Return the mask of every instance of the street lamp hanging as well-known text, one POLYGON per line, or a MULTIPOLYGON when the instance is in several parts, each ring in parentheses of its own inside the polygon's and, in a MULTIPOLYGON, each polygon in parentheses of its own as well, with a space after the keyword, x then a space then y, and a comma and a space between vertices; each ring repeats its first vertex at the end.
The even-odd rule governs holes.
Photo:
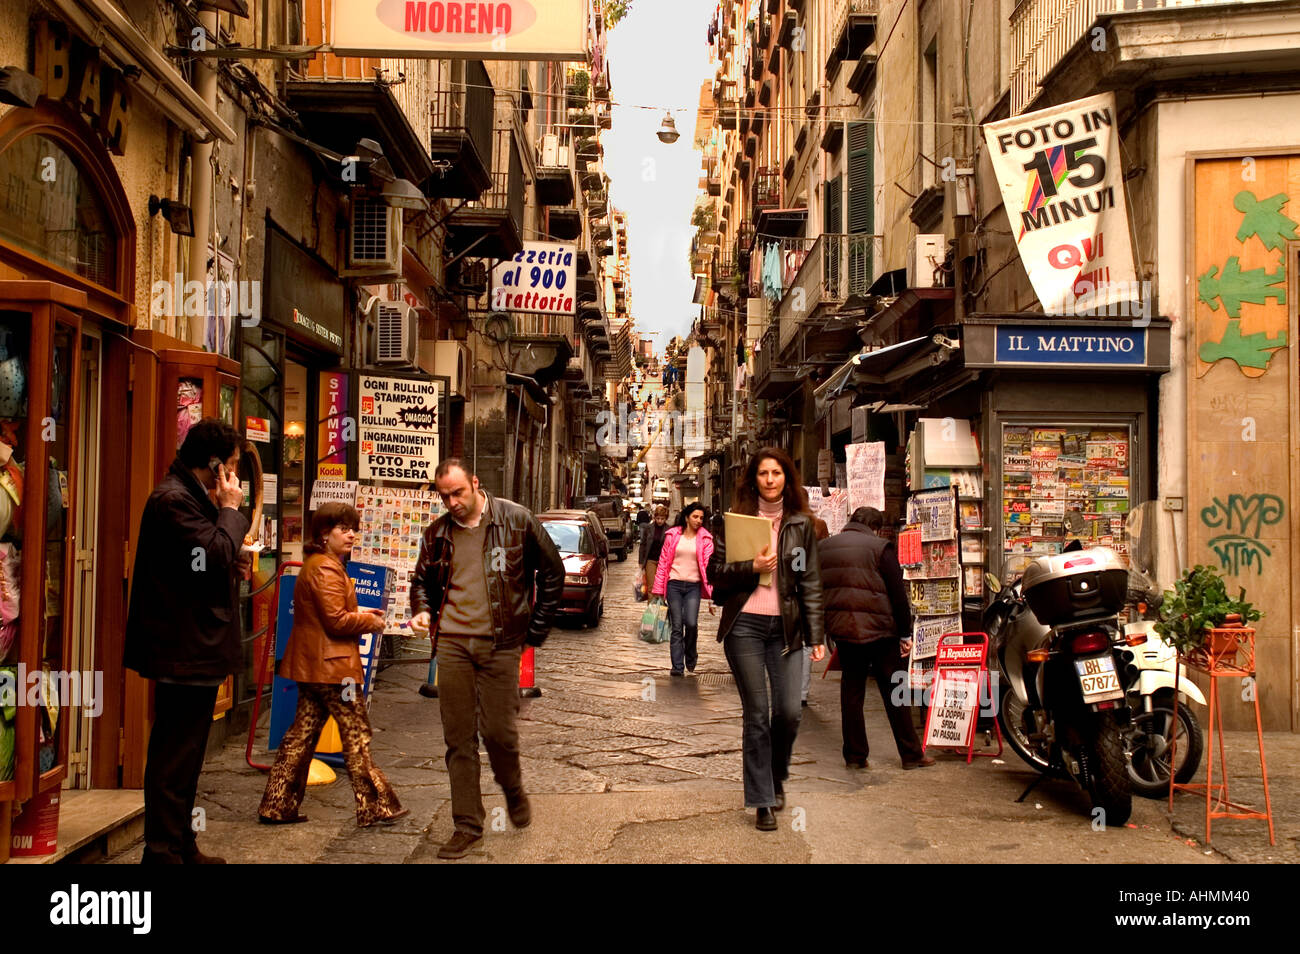
POLYGON ((666 113, 660 128, 656 134, 658 138, 662 143, 671 144, 678 140, 680 135, 676 128, 674 120, 670 113, 666 113))

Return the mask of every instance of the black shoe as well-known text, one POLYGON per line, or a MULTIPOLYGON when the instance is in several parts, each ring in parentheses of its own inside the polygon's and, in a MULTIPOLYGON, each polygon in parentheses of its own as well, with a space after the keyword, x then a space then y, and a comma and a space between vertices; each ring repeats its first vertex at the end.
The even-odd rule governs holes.
POLYGON ((761 831, 773 831, 777 829, 777 823, 775 817, 771 808, 762 807, 757 809, 756 818, 756 828, 761 831))
POLYGON ((465 857, 476 844, 481 841, 482 835, 474 835, 461 831, 455 831, 449 841, 440 847, 436 856, 441 859, 453 860, 465 857))
POLYGON ((684 677, 684 672, 677 670, 671 670, 671 677, 684 677))
POLYGON ((858 770, 865 770, 869 769, 869 762, 865 759, 860 762, 856 761, 846 760, 845 764, 847 768, 858 770))
POLYGON ((263 824, 273 825, 277 825, 301 823, 309 821, 307 815, 299 814, 294 817, 281 819, 264 816, 259 815, 259 822, 263 824))
POLYGON ((218 856, 210 856, 203 853, 195 846, 192 850, 183 855, 183 860, 184 864, 218 864, 222 865, 227 864, 226 859, 218 856))
POLYGON ((776 803, 774 807, 774 811, 779 811, 785 809, 786 803, 785 794, 783 790, 778 788, 775 793, 775 797, 776 803))
POLYGON ((421 685, 418 689, 419 694, 427 698, 438 698, 438 686, 427 683, 421 685))
POLYGON ((936 764, 936 759, 929 757, 924 757, 920 760, 915 762, 902 762, 902 770, 911 770, 930 767, 936 764))
POLYGON ((525 828, 531 823, 531 809, 530 802, 526 793, 521 792, 513 799, 507 796, 507 804, 508 814, 512 824, 517 828, 525 828))

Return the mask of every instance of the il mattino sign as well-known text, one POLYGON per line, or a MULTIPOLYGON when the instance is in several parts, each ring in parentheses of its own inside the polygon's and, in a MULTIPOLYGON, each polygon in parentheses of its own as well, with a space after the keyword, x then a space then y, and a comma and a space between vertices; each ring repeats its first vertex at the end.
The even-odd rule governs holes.
POLYGON ((330 52, 341 55, 492 59, 556 60, 586 60, 590 0, 506 0, 502 2, 464 2, 449 0, 334 0, 330 52))

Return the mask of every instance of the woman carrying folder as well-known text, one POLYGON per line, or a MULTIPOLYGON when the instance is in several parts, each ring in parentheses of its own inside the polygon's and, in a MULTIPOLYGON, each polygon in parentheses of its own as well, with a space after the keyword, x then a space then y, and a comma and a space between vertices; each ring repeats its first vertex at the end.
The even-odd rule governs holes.
POLYGON ((749 463, 736 492, 735 512, 770 521, 769 543, 753 557, 728 562, 726 535, 716 541, 706 574, 714 589, 714 602, 724 606, 718 634, 741 696, 743 715, 743 768, 745 807, 757 809, 756 828, 767 832, 777 828, 773 812, 785 807, 784 785, 801 717, 802 647, 811 645, 813 662, 825 656, 822 591, 814 525, 797 467, 785 451, 769 446, 758 451, 749 463))

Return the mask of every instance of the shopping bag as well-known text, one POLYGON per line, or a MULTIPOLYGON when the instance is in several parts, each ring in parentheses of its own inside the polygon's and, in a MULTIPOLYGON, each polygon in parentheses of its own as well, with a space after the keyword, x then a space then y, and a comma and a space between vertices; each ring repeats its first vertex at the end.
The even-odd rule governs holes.
POLYGON ((646 601, 647 597, 641 582, 634 582, 634 597, 637 602, 641 602, 646 601))
POLYGON ((671 630, 666 603, 661 601, 656 605, 656 617, 653 642, 658 643, 669 642, 671 635, 671 630))
POLYGON ((654 642, 655 625, 656 621, 655 603, 651 602, 642 614, 639 630, 639 638, 648 642, 654 642))

